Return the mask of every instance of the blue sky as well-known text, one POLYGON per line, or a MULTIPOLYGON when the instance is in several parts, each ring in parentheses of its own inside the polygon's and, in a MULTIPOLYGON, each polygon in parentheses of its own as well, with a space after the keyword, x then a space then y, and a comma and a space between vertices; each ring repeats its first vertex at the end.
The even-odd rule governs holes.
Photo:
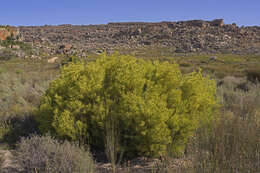
POLYGON ((234 22, 241 26, 242 25, 260 25, 260 0, 90 0, 12 0, 1 0, 0 7, 0 25, 42 25, 47 24, 51 25, 66 24, 105 24, 109 22, 143 21, 146 22, 173 21, 197 19, 211 20, 217 18, 221 18, 225 19, 225 23, 232 23, 234 22))

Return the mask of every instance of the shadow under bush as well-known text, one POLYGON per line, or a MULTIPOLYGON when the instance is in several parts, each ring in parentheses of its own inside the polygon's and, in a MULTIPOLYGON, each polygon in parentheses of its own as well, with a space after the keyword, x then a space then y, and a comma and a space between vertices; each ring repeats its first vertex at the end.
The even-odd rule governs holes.
POLYGON ((34 134, 38 134, 39 132, 38 127, 38 123, 35 121, 33 116, 31 115, 17 115, 17 116, 5 118, 6 119, 2 119, 0 123, 2 128, 1 129, 2 134, 2 138, 0 142, 7 142, 10 146, 14 146, 15 143, 20 140, 21 137, 26 137, 33 133, 34 134))
POLYGON ((246 71, 247 80, 252 81, 250 82, 256 83, 260 81, 260 69, 254 68, 256 69, 251 69, 246 71))

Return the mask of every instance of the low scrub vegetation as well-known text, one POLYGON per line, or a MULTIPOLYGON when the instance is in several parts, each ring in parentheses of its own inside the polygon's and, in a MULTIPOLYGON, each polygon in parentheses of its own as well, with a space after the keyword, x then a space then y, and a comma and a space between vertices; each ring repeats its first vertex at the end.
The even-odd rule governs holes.
POLYGON ((5 61, 8 60, 13 59, 11 58, 15 57, 14 52, 13 54, 12 50, 8 49, 3 49, 5 50, 0 50, 0 61, 5 60, 5 61))
POLYGON ((248 82, 247 83, 249 90, 247 91, 237 89, 237 84, 228 82, 223 84, 219 89, 218 94, 223 106, 222 107, 221 114, 217 116, 213 123, 208 127, 201 128, 194 137, 191 147, 191 151, 193 151, 194 167, 195 172, 260 172, 260 85, 248 82))
POLYGON ((99 172, 141 172, 176 172, 190 172, 194 173, 209 172, 260 172, 260 85, 257 76, 258 70, 259 56, 217 55, 216 61, 211 61, 208 55, 183 56, 170 58, 166 52, 163 58, 145 58, 146 60, 136 59, 131 56, 118 55, 114 54, 108 57, 90 59, 84 62, 73 62, 63 66, 60 75, 56 64, 49 64, 42 62, 23 61, 11 58, 0 63, 0 148, 8 144, 9 149, 15 149, 14 156, 24 172, 99 172), (145 160, 158 158, 153 166, 138 166, 132 165, 132 158, 147 156, 145 160), (95 169, 93 160, 108 161, 112 163, 112 169, 95 169), (217 82, 217 88, 215 82, 198 71, 189 73, 197 68, 193 66, 201 66, 204 74, 210 74, 217 82), (175 62, 180 63, 180 68, 175 62), (93 159, 91 155, 90 150, 93 154, 93 159))
POLYGON ((21 136, 26 136, 33 132, 37 132, 37 124, 33 117, 34 111, 40 102, 40 97, 45 91, 48 87, 49 82, 57 75, 57 71, 53 71, 49 66, 40 62, 35 63, 18 60, 11 60, 7 61, 1 62, 0 67, 0 121, 0 142, 2 143, 6 142, 13 145, 18 141, 21 136))
POLYGON ((191 148, 195 151, 193 154, 193 168, 194 172, 227 172, 225 173, 234 172, 260 172, 260 145, 259 143, 260 135, 259 113, 254 115, 255 114, 249 115, 245 118, 235 115, 231 112, 227 112, 219 117, 210 127, 204 129, 200 129, 194 137, 193 145, 191 148))
POLYGON ((66 141, 64 142, 60 142, 56 140, 49 136, 32 136, 28 138, 22 138, 18 144, 18 148, 16 154, 16 159, 22 170, 28 173, 43 172, 47 172, 52 173, 56 172, 69 173, 75 172, 80 173, 94 173, 94 163, 89 152, 75 144, 72 144, 66 141))

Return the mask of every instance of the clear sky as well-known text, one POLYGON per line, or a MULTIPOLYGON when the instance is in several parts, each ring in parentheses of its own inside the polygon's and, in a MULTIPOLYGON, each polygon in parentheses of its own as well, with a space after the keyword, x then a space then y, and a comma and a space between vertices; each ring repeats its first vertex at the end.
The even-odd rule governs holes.
POLYGON ((260 26, 260 0, 1 0, 0 5, 0 25, 42 25, 46 24, 50 25, 67 24, 105 24, 109 22, 114 22, 141 21, 148 22, 173 21, 197 19, 210 20, 217 18, 221 18, 225 19, 225 23, 232 23, 234 22, 240 26, 256 25, 260 26))

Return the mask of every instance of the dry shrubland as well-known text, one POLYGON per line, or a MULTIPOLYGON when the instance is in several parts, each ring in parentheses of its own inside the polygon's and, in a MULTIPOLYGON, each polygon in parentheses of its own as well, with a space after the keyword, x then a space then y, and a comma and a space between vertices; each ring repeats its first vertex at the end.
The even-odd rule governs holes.
MULTIPOLYGON (((217 92, 217 96, 220 106, 214 117, 210 123, 205 124, 196 130, 195 134, 190 137, 185 150, 182 155, 166 155, 160 158, 158 162, 146 170, 146 172, 251 172, 260 172, 260 83, 256 80, 251 80, 250 75, 254 76, 257 69, 253 69, 254 73, 248 71, 242 72, 238 75, 232 75, 232 69, 226 68, 227 72, 222 69, 220 65, 215 70, 215 73, 209 70, 211 75, 216 76, 221 73, 221 79, 216 79, 218 84, 217 92)), ((54 140, 53 137, 45 136, 41 137, 38 127, 38 123, 34 120, 35 112, 40 103, 40 98, 45 92, 51 81, 59 76, 59 72, 54 64, 45 64, 42 62, 27 62, 12 60, 2 62, 0 65, 0 138, 1 145, 9 144, 9 149, 14 149, 21 153, 17 159, 23 158, 22 153, 32 159, 34 154, 29 149, 34 147, 34 151, 46 158, 43 162, 55 160, 56 171, 64 168, 61 163, 70 162, 67 166, 73 165, 77 159, 84 162, 86 158, 93 165, 91 154, 76 145, 64 142, 54 140), (62 152, 63 146, 71 153, 62 152), (31 136, 31 134, 39 134, 40 136, 31 136), (75 153, 83 153, 76 157, 75 153)), ((126 172, 138 172, 131 164, 127 164, 127 158, 120 158, 120 154, 115 156, 121 161, 121 166, 115 165, 114 171, 119 170, 126 172)), ((112 152, 116 150, 113 141, 116 133, 111 132, 106 139, 105 150, 108 153, 104 157, 114 156, 112 152)), ((186 63, 181 68, 192 68, 192 62, 182 60, 186 63)), ((30 169, 43 169, 42 163, 38 161, 39 167, 35 166, 30 167, 30 169)), ((94 161, 97 153, 91 149, 94 161)), ((29 168, 30 158, 24 166, 29 168)), ((208 62, 211 70, 213 65, 208 62)), ((37 159, 33 159, 30 161, 37 161, 37 159)))

